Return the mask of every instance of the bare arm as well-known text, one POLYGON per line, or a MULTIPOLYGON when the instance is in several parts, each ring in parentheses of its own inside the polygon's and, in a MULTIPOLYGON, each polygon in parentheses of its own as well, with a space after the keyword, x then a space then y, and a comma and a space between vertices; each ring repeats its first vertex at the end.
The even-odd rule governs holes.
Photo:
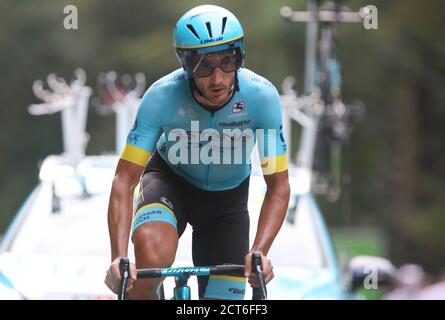
POLYGON ((266 257, 273 242, 281 227, 287 212, 290 193, 290 188, 288 178, 288 170, 264 176, 267 186, 265 198, 262 205, 255 240, 249 253, 245 259, 245 275, 249 277, 249 281, 253 286, 257 286, 256 279, 251 273, 251 252, 258 251, 262 253, 262 260, 264 277, 267 284, 273 277, 273 268, 269 259, 266 257))
MULTIPOLYGON (((134 190, 138 183, 141 175, 145 167, 143 167, 122 159, 120 159, 118 163, 114 179, 113 180, 111 193, 109 201, 108 214, 108 224, 111 247, 111 264, 107 271, 105 279, 105 283, 113 292, 117 293, 119 284, 121 279, 119 268, 119 263, 120 257, 128 257, 128 244, 130 231, 131 227, 133 206, 133 198, 134 190)), ((133 286, 133 283, 136 279, 136 268, 134 264, 130 264, 130 278, 126 288, 130 291, 133 286)))
POLYGON ((122 159, 120 159, 118 163, 114 179, 113 180, 108 210, 108 224, 111 247, 111 257, 112 261, 121 256, 127 257, 129 236, 131 227, 133 206, 133 198, 134 190, 138 183, 144 168, 140 166, 122 159))
POLYGON ((260 251, 266 256, 272 244, 272 243, 281 227, 287 212, 290 193, 290 189, 288 179, 288 172, 286 169, 285 171, 264 176, 267 185, 267 189, 261 210, 255 240, 250 251, 260 251))

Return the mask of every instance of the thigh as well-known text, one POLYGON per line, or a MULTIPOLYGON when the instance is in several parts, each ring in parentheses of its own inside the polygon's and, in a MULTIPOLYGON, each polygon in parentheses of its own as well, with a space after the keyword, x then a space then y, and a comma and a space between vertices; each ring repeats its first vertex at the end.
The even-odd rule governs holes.
MULTIPOLYGON (((193 237, 193 260, 195 265, 208 265, 235 264, 244 265, 244 258, 249 249, 249 216, 247 211, 234 212, 221 218, 216 220, 205 228, 201 228, 194 230, 193 237)), ((200 277, 198 279, 200 297, 220 299, 244 299, 246 279, 235 275, 200 277)))
MULTIPOLYGON (((247 178, 239 187, 230 190, 219 192, 196 191, 191 196, 195 203, 191 204, 187 203, 189 215, 189 221, 193 227, 193 261, 195 265, 238 264, 244 265, 244 258, 249 248, 249 218, 247 206, 249 181, 247 178)), ((228 299, 244 299, 245 278, 233 276, 198 277, 200 297, 228 299)))
POLYGON ((182 191, 172 176, 163 174, 159 172, 149 172, 144 174, 141 180, 137 204, 132 223, 132 233, 133 235, 144 225, 154 222, 164 222, 173 228, 179 238, 184 231, 187 223, 184 210, 182 195, 182 191))
POLYGON ((180 190, 174 182, 172 177, 158 172, 149 172, 144 174, 141 180, 137 204, 132 224, 132 240, 134 244, 137 267, 156 267, 147 264, 153 263, 151 257, 157 257, 161 261, 173 261, 175 256, 179 237, 183 232, 186 226, 186 222, 185 217, 180 190))
POLYGON ((212 239, 212 244, 210 260, 211 264, 244 264, 244 258, 248 251, 249 247, 249 216, 247 211, 241 211, 232 213, 217 220, 217 221, 210 229, 213 231, 211 235, 212 239))

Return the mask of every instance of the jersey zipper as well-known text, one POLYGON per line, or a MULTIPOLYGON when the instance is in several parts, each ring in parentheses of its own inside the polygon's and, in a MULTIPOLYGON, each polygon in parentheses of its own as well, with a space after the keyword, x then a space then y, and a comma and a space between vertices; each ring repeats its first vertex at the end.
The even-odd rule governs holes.
MULTIPOLYGON (((207 189, 211 188, 210 187, 210 178, 213 173, 213 164, 209 164, 207 167, 207 181, 206 186, 207 184, 207 189)), ((209 128, 214 128, 214 120, 215 116, 214 112, 211 112, 210 118, 209 121, 209 128)), ((212 150, 211 151, 212 153, 212 150)))

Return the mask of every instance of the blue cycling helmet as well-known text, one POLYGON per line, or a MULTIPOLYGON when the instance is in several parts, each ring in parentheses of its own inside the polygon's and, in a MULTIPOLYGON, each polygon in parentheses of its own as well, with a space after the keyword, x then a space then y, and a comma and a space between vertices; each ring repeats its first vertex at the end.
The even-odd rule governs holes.
POLYGON ((185 13, 177 22, 173 38, 173 43, 177 57, 186 72, 187 70, 187 61, 193 54, 202 54, 230 49, 236 49, 238 60, 238 68, 242 67, 244 55, 243 40, 244 34, 242 26, 236 17, 229 11, 221 7, 213 5, 202 5, 194 8, 185 13))

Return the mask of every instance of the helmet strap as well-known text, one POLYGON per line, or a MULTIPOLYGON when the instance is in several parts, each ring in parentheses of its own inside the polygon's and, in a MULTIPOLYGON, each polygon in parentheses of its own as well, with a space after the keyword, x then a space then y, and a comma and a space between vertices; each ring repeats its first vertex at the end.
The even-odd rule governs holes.
POLYGON ((235 92, 239 92, 240 88, 239 87, 238 74, 238 70, 236 70, 235 73, 235 78, 234 87, 233 91, 235 92))
POLYGON ((192 92, 195 91, 202 97, 206 98, 202 92, 198 87, 195 82, 195 81, 194 77, 191 77, 190 79, 191 89, 192 87, 192 92))

